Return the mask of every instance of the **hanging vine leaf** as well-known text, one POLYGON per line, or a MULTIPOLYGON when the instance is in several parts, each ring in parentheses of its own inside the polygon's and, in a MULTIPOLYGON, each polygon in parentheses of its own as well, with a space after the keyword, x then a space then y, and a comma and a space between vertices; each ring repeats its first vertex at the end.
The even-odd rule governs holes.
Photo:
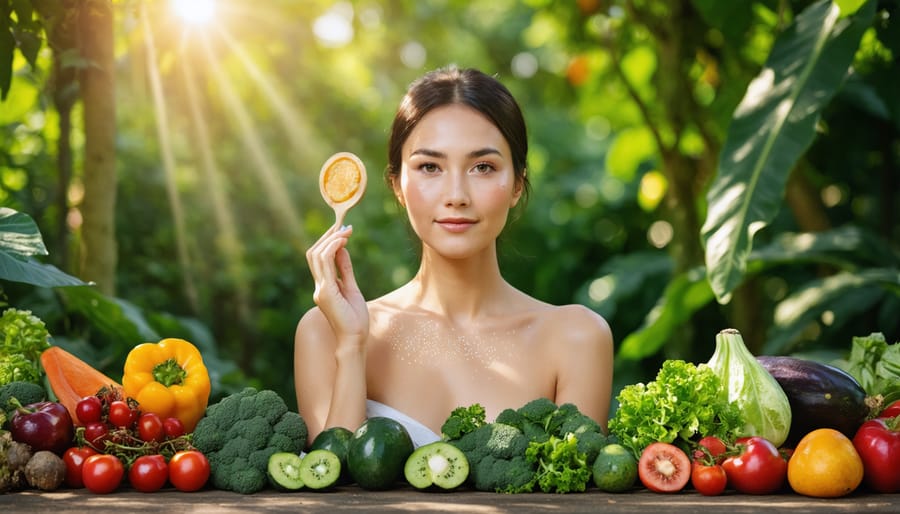
POLYGON ((790 170, 815 137, 815 126, 822 111, 842 84, 862 36, 874 16, 876 2, 870 1, 853 17, 841 18, 840 9, 830 1, 820 1, 805 9, 788 29, 777 38, 764 69, 752 82, 734 114, 720 159, 717 175, 708 193, 708 214, 701 233, 706 253, 706 263, 711 287, 720 303, 727 303, 732 291, 742 280, 754 235, 774 218, 779 209, 790 170))

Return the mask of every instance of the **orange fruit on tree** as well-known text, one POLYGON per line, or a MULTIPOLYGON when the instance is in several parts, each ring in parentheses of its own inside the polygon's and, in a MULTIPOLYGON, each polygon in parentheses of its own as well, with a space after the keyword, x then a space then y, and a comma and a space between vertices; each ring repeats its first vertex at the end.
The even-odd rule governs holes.
POLYGON ((863 480, 863 462, 849 438, 837 430, 827 428, 815 429, 803 437, 796 447, 788 463, 788 481, 794 491, 807 496, 823 498, 832 498, 846 495, 854 491, 863 480))

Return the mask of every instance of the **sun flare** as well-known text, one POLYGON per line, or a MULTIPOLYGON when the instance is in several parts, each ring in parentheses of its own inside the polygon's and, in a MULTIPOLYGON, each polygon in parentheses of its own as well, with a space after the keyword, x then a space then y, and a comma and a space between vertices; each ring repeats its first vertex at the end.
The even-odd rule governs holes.
POLYGON ((213 18, 215 14, 215 0, 170 0, 170 4, 176 16, 185 22, 194 25, 203 25, 209 23, 213 18))

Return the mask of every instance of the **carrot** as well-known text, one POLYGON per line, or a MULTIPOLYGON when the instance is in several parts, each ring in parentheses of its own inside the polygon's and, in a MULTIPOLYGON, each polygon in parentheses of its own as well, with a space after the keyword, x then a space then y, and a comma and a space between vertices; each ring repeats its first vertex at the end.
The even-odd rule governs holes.
POLYGON ((76 407, 78 402, 86 396, 96 395, 102 388, 113 388, 121 390, 121 385, 76 356, 57 346, 52 346, 41 353, 40 359, 51 388, 59 403, 65 406, 70 414, 74 423, 81 424, 76 415, 76 407))

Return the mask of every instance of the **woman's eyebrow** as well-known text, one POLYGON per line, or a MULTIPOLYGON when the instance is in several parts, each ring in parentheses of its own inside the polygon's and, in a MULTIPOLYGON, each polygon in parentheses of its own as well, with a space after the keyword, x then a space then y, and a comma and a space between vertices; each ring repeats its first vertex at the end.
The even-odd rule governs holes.
MULTIPOLYGON (((493 147, 485 147, 471 152, 466 156, 469 158, 476 158, 494 154, 502 156, 501 152, 497 149, 493 147)), ((435 158, 445 158, 448 156, 444 153, 439 151, 424 148, 414 150, 410 153, 410 157, 418 155, 422 155, 435 158)))

